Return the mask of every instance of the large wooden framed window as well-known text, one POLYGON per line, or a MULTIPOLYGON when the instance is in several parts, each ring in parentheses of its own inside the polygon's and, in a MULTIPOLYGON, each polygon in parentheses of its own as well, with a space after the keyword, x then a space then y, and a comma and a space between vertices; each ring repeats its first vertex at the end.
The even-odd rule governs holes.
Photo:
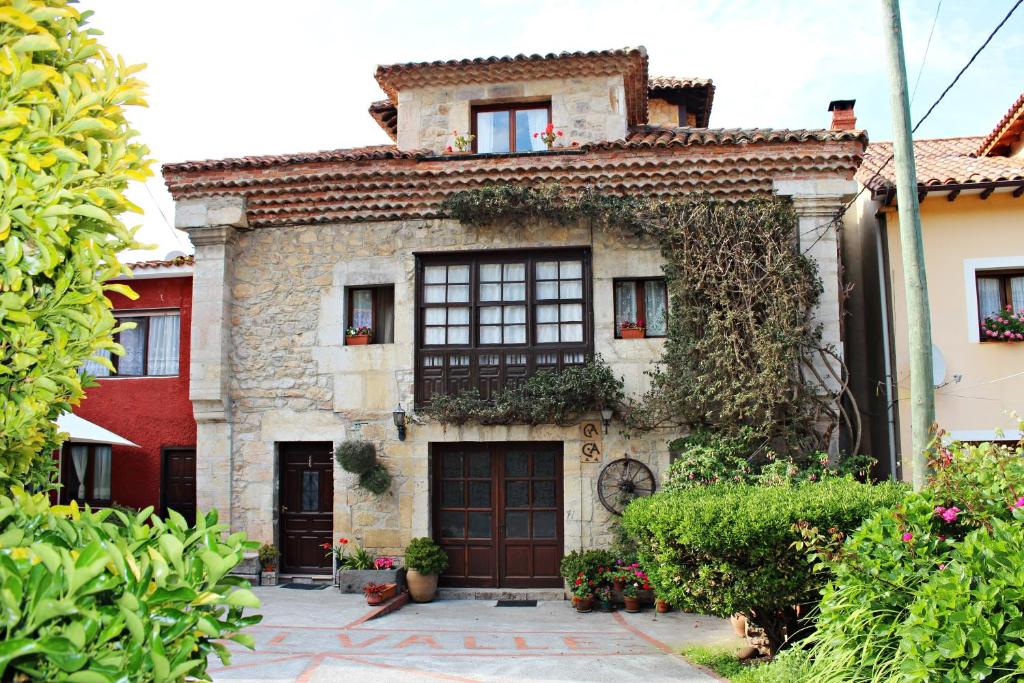
POLYGON ((541 133, 551 121, 551 102, 536 102, 532 103, 481 105, 472 108, 472 133, 475 137, 473 150, 480 154, 541 151, 546 149, 546 145, 533 133, 541 133))
POLYGON ((984 323, 986 317, 996 314, 1010 306, 1016 313, 1024 309, 1024 271, 1019 270, 1011 271, 977 271, 976 276, 976 284, 977 288, 979 325, 984 323))
MULTIPOLYGON (((123 330, 114 336, 114 341, 123 345, 124 355, 113 355, 108 351, 101 351, 96 354, 108 358, 115 367, 117 377, 135 377, 152 376, 165 377, 178 375, 180 362, 180 312, 166 310, 144 311, 115 311, 118 324, 135 323, 135 328, 123 330)), ((96 377, 108 377, 112 376, 106 367, 94 361, 87 361, 81 369, 96 377)))
POLYGON ((422 405, 437 393, 457 393, 474 388, 487 400, 501 387, 520 381, 540 369, 557 369, 584 363, 593 348, 592 327, 590 254, 581 248, 538 251, 498 251, 457 254, 418 255, 417 260, 417 392, 417 404, 422 405))
POLYGON ((664 278, 616 279, 614 285, 615 319, 615 337, 620 339, 623 322, 634 323, 642 321, 646 337, 663 337, 667 335, 668 305, 667 286, 664 278))

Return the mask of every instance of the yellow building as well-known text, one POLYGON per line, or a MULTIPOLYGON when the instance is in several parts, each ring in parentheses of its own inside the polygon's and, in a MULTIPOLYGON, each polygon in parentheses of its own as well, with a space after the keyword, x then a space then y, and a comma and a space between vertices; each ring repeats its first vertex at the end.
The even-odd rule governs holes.
MULTIPOLYGON (((936 420, 954 438, 971 441, 1021 437, 1011 411, 1024 412, 1024 340, 996 340, 983 329, 986 317, 1011 307, 1018 313, 1024 308, 1024 101, 1023 94, 987 136, 916 140, 914 144, 935 362, 936 420)), ((843 255, 846 280, 853 285, 847 302, 846 335, 851 382, 867 427, 863 450, 870 452, 897 477, 908 478, 910 469, 904 466, 910 445, 910 393, 906 299, 891 143, 871 143, 856 178, 866 190, 846 215, 843 255)))

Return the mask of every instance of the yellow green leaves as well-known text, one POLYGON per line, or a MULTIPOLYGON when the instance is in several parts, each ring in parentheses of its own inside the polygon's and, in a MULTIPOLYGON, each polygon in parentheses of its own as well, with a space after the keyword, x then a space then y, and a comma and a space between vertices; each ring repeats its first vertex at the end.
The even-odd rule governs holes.
POLYGON ((12 48, 13 52, 30 52, 46 50, 58 50, 59 46, 53 36, 48 33, 43 32, 24 36, 13 43, 12 48))

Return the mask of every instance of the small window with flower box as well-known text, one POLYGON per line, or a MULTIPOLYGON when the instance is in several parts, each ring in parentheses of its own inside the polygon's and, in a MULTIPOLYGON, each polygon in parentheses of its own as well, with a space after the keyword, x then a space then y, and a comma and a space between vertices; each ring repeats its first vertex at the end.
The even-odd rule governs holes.
POLYGON ((542 138, 551 122, 551 102, 532 102, 534 103, 481 105, 472 108, 472 117, 473 151, 480 154, 496 154, 500 153, 541 151, 550 147, 542 138))
POLYGON ((664 278, 645 278, 641 279, 616 280, 614 284, 615 325, 614 336, 621 339, 666 337, 667 332, 668 310, 668 300, 666 282, 664 278))
POLYGON ((382 285, 380 286, 351 287, 346 289, 347 310, 346 321, 346 345, 387 344, 394 342, 394 285, 382 285))
POLYGON ((980 337, 980 341, 1024 341, 1024 271, 977 271, 976 276, 980 337))

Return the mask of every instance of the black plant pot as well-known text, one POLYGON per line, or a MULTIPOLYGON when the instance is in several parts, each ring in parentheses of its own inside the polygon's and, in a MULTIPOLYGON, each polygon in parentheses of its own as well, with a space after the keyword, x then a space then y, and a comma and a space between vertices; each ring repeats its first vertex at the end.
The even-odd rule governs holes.
POLYGON ((613 603, 609 600, 607 601, 599 601, 599 610, 602 612, 607 612, 609 613, 615 611, 613 603))

